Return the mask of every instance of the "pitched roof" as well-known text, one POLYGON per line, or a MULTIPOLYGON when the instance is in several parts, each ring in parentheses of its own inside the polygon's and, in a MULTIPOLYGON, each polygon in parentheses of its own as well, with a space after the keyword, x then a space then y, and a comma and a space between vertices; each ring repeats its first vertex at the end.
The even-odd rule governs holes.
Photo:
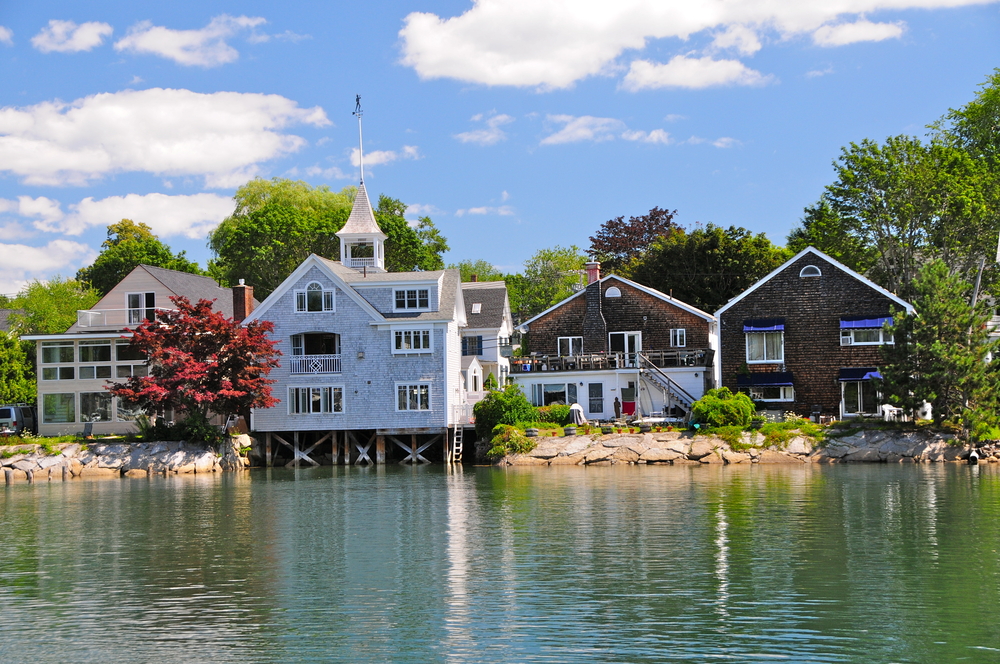
POLYGON ((339 237, 346 234, 355 234, 379 236, 383 239, 387 237, 380 229, 375 218, 370 201, 363 181, 357 191, 349 217, 343 228, 335 234, 339 237))
MULTIPOLYGON (((213 308, 228 317, 233 317, 233 298, 231 289, 221 287, 210 277, 145 265, 141 265, 146 271, 176 295, 183 296, 194 303, 201 299, 216 300, 213 308)), ((255 300, 255 306, 259 303, 255 300)))
POLYGON ((735 297, 715 312, 715 316, 718 316, 755 291, 805 255, 811 253, 885 296, 902 306, 908 314, 912 314, 915 310, 913 305, 894 294, 814 247, 810 246, 802 250, 780 266, 735 297))
POLYGON ((24 313, 24 309, 0 309, 0 331, 6 332, 10 330, 11 326, 11 322, 9 318, 11 314, 17 314, 24 313))
POLYGON ((507 302, 507 293, 505 281, 492 281, 490 282, 462 282, 461 287, 464 295, 466 315, 469 327, 474 329, 483 328, 499 328, 503 325, 504 313, 507 302), (472 305, 480 304, 480 313, 474 313, 472 305))

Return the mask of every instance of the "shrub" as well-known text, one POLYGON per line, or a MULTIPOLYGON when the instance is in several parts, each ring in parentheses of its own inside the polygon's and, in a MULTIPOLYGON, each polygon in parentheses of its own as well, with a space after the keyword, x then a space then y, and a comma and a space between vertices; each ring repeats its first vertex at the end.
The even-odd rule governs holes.
POLYGON ((490 391, 494 391, 499 389, 499 384, 496 378, 492 372, 490 372, 485 379, 483 384, 485 390, 490 391))
POLYGON ((542 422, 551 422, 560 425, 566 425, 570 423, 571 418, 569 405, 551 405, 538 408, 538 419, 542 422))
POLYGON ((524 435, 523 431, 514 426, 499 423, 492 432, 491 447, 487 453, 487 457, 492 460, 496 460, 513 453, 525 453, 534 449, 537 443, 533 440, 524 435))
POLYGON ((513 425, 519 422, 530 422, 539 419, 537 410, 530 403, 517 385, 508 385, 501 390, 490 392, 480 402, 476 403, 473 410, 476 422, 476 432, 478 437, 484 440, 490 438, 496 425, 501 424, 513 425))
POLYGON ((710 390, 700 399, 692 405, 692 412, 697 421, 713 427, 719 427, 734 426, 745 427, 749 425, 755 412, 755 407, 749 396, 740 392, 734 393, 725 387, 710 390))

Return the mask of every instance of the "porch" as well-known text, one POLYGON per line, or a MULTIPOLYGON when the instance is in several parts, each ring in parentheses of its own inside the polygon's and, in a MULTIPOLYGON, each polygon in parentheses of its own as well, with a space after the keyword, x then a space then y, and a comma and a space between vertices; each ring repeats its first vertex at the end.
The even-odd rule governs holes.
POLYGON ((636 352, 612 352, 588 353, 573 355, 533 355, 526 357, 511 357, 511 374, 527 373, 543 371, 582 371, 638 368, 644 359, 657 368, 690 367, 711 367, 714 359, 714 349, 671 349, 636 352))

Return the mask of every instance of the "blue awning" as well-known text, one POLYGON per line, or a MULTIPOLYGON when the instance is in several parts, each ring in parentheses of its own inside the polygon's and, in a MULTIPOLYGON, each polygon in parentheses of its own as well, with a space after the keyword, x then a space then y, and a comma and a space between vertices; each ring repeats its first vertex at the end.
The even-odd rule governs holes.
POLYGON ((844 368, 840 369, 840 374, 839 379, 841 382, 860 381, 875 379, 881 379, 882 377, 877 368, 870 367, 864 368, 844 368))
POLYGON ((841 318, 840 325, 840 329, 871 329, 873 328, 882 329, 885 323, 893 326, 893 319, 890 315, 885 317, 847 317, 841 318))
POLYGON ((780 386, 793 386, 793 376, 792 372, 770 372, 766 373, 752 373, 748 375, 737 375, 737 387, 743 387, 780 386))
POLYGON ((744 321, 743 332, 761 332, 784 331, 785 318, 772 318, 770 319, 758 319, 754 320, 748 319, 744 321))

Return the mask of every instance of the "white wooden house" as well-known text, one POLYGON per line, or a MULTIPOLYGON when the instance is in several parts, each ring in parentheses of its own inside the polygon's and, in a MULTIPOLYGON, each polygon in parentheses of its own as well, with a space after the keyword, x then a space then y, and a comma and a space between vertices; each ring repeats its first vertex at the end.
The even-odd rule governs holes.
POLYGON ((484 383, 491 374, 500 386, 506 384, 510 371, 511 339, 514 328, 505 281, 478 282, 462 282, 462 288, 468 325, 462 332, 462 368, 469 401, 473 403, 484 397, 484 383))
POLYGON ((461 437, 469 418, 461 367, 461 329, 468 325, 458 270, 389 273, 384 270, 384 233, 379 229, 362 181, 347 223, 340 232, 342 262, 310 255, 246 320, 267 320, 274 324, 273 334, 283 355, 280 367, 271 372, 274 395, 281 400, 277 406, 252 412, 252 429, 265 434, 267 463, 282 455, 289 464, 317 463, 453 460, 460 455, 461 437))

